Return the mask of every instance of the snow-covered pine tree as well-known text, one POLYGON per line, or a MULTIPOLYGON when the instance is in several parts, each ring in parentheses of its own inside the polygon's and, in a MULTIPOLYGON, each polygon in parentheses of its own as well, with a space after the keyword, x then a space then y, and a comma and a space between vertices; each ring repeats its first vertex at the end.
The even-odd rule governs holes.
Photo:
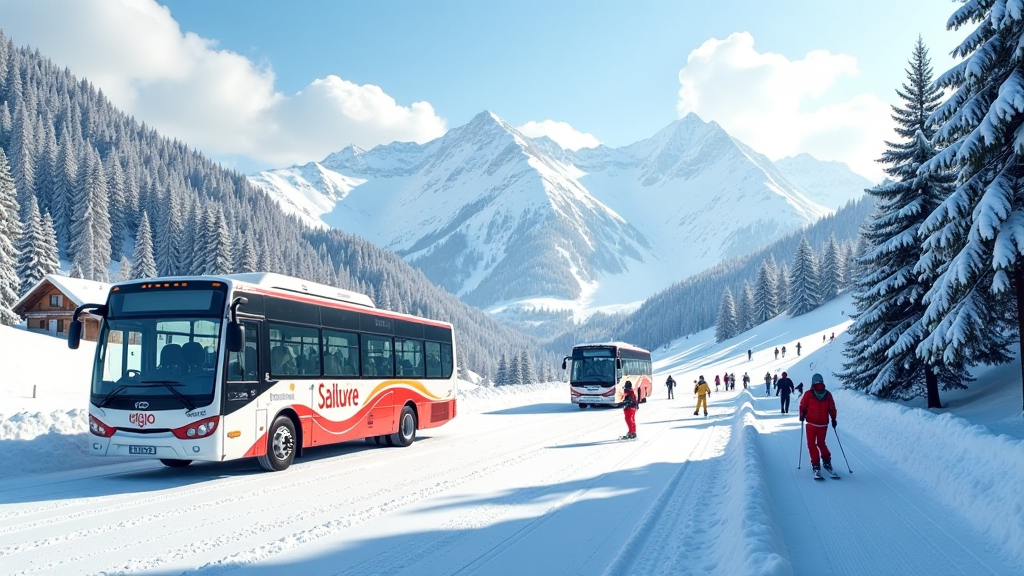
POLYGON ((18 253, 17 268, 17 274, 20 280, 20 286, 19 297, 23 296, 37 284, 48 273, 43 270, 46 258, 41 254, 45 248, 45 238, 42 228, 42 222, 35 197, 30 195, 28 199, 29 205, 28 210, 24 212, 26 219, 16 247, 18 253))
POLYGON ((119 280, 117 281, 122 281, 131 280, 132 263, 126 255, 122 255, 119 265, 119 274, 118 272, 119 280))
POLYGON ((815 255, 807 240, 803 236, 795 254, 790 275, 790 283, 789 310, 792 316, 796 316, 807 313, 817 307, 820 303, 818 272, 818 268, 815 255))
POLYGON ((41 231, 43 235, 43 240, 42 247, 40 251, 40 267, 44 275, 49 274, 60 274, 60 261, 59 257, 57 236, 53 222, 49 212, 43 214, 41 226, 41 231))
POLYGON ((820 294, 822 303, 829 301, 839 295, 843 282, 843 262, 840 256, 839 245, 833 233, 823 251, 819 270, 820 294))
POLYGON ((71 239, 72 222, 76 204, 76 184, 78 180, 78 161, 66 131, 58 147, 58 162, 54 177, 54 187, 51 197, 51 213, 58 239, 58 250, 70 258, 73 253, 68 249, 71 239))
POLYGON ((720 304, 715 329, 716 341, 721 342, 734 336, 739 333, 737 323, 734 300, 730 289, 726 287, 720 299, 720 304))
POLYGON ((508 384, 515 385, 523 384, 523 375, 520 363, 520 358, 518 354, 514 353, 509 356, 508 365, 508 384))
POLYGON ((13 312, 12 308, 17 301, 20 284, 16 269, 18 255, 15 247, 15 243, 21 231, 21 225, 18 219, 19 209, 17 201, 17 193, 6 154, 0 147, 0 325, 10 326, 20 322, 20 317, 13 312))
POLYGON ((533 363, 527 350, 521 350, 519 363, 523 378, 523 384, 531 384, 535 382, 536 378, 533 367, 533 363))
POLYGON ((741 291, 736 303, 737 315, 737 328, 740 333, 751 329, 755 325, 754 316, 754 300, 753 291, 748 281, 744 279, 741 291))
POLYGON ((774 267, 769 260, 765 260, 759 269, 754 296, 754 320, 755 324, 763 323, 777 315, 778 311, 778 302, 776 273, 773 269, 774 267))
POLYGON ((778 308, 779 312, 787 311, 789 307, 788 297, 789 299, 790 273, 788 263, 783 262, 779 269, 777 278, 778 280, 778 286, 777 291, 779 303, 778 308))
POLYGON ((150 226, 147 212, 143 211, 141 215, 139 227, 136 235, 132 266, 130 279, 151 278, 157 276, 157 270, 155 262, 151 228, 150 226))
POLYGON ((211 207, 210 222, 211 227, 206 238, 211 242, 207 247, 209 256, 207 263, 207 274, 216 275, 230 274, 233 270, 232 243, 227 227, 223 210, 219 207, 211 207))
POLYGON ((508 362, 505 353, 502 353, 499 359, 498 366, 494 379, 495 386, 504 386, 509 384, 508 379, 508 362))
POLYGON ((928 331, 917 351, 928 361, 952 367, 1009 362, 1011 345, 1024 335, 1024 263, 1020 253, 1024 231, 1024 146, 1020 134, 1024 119, 1024 50, 1024 12, 1003 2, 980 1, 966 3, 955 11, 947 27, 956 29, 973 23, 976 27, 952 53, 964 60, 938 78, 935 85, 952 93, 928 119, 937 127, 933 142, 941 149, 921 170, 928 173, 958 172, 954 190, 922 224, 923 252, 916 272, 936 279, 924 298, 927 306, 922 320, 928 331))
POLYGON ((875 248, 859 258, 857 264, 863 271, 854 290, 855 320, 848 331, 851 337, 843 351, 848 360, 839 376, 848 387, 861 390, 880 397, 906 399, 927 395, 929 407, 941 407, 938 390, 960 387, 967 374, 938 365, 930 365, 917 357, 916 350, 925 334, 921 322, 925 309, 923 297, 931 284, 913 271, 922 255, 918 233, 924 220, 950 192, 955 175, 949 172, 918 171, 920 167, 934 157, 937 152, 930 142, 934 132, 927 119, 937 108, 943 95, 934 84, 927 49, 919 37, 907 70, 907 80, 898 92, 903 105, 892 107, 900 142, 888 142, 881 159, 891 180, 866 191, 875 199, 876 210, 862 227, 862 235, 875 248))
POLYGON ((106 174, 111 233, 110 240, 110 261, 120 260, 122 255, 124 240, 129 228, 128 216, 126 210, 124 175, 119 161, 115 158, 111 158, 107 163, 106 174))

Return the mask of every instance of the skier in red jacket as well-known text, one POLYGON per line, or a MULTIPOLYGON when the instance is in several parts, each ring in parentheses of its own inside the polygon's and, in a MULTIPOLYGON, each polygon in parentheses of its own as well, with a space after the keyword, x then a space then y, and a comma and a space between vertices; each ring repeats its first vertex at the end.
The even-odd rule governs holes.
POLYGON ((632 381, 626 381, 623 387, 623 395, 624 415, 628 431, 626 435, 620 437, 620 440, 630 440, 636 438, 636 430, 635 415, 638 408, 638 399, 633 389, 632 381))
POLYGON ((834 429, 837 424, 836 416, 837 412, 835 402, 831 393, 826 389, 822 375, 817 373, 812 376, 810 389, 802 395, 799 405, 799 418, 802 423, 806 422, 807 443, 813 472, 816 478, 821 477, 819 464, 823 464, 825 469, 830 475, 834 475, 831 464, 831 454, 825 443, 829 418, 834 429))

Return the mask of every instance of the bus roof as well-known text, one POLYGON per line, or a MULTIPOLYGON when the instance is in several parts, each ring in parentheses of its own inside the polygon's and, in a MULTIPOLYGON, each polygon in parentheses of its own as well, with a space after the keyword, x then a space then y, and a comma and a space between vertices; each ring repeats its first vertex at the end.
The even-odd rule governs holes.
POLYGON ((265 288, 271 288, 355 304, 368 307, 375 308, 374 304, 370 298, 364 294, 280 274, 263 272, 224 275, 223 277, 231 280, 265 288))
POLYGON ((574 349, 579 348, 608 348, 612 347, 619 348, 623 348, 633 350, 640 352, 645 352, 650 353, 647 350, 631 344, 623 342, 604 342, 602 343, 593 343, 577 344, 573 346, 574 349))

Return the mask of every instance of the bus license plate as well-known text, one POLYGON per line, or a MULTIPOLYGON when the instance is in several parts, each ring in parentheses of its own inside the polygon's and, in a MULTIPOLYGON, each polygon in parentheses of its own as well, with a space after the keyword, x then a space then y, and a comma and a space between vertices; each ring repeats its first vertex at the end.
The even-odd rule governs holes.
POLYGON ((156 447, 152 446, 147 446, 129 445, 129 454, 156 455, 156 447))
POLYGON ((580 398, 583 403, 588 403, 601 402, 602 398, 598 396, 584 396, 580 398))

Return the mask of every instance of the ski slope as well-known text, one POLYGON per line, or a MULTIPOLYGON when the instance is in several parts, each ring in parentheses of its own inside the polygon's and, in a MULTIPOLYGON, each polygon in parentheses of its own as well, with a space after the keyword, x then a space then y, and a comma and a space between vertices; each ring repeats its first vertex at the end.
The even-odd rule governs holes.
MULTIPOLYGON (((998 435, 979 422, 836 391, 842 452, 831 429, 828 438, 839 480, 813 481, 794 406, 782 415, 776 396, 766 396, 757 376, 787 369, 798 383, 821 371, 834 391, 845 319, 827 306, 817 315, 772 320, 757 331, 717 345, 706 332, 656 352, 659 385, 670 372, 682 385, 669 401, 662 385, 638 413, 638 441, 618 442, 625 428, 620 409, 579 409, 568 403, 567 385, 556 383, 509 389, 467 388, 461 392, 459 417, 441 428, 425 430, 410 448, 377 448, 360 442, 314 449, 283 473, 263 473, 253 460, 168 469, 150 461, 106 461, 87 467, 61 452, 86 434, 53 428, 32 437, 26 422, 42 430, 47 419, 82 407, 35 412, 24 395, 0 407, 0 457, 12 466, 0 476, 0 572, 7 574, 178 574, 449 575, 580 574, 584 575, 785 574, 1020 574, 1024 569, 1024 517, 1019 489, 1023 476, 1019 391, 988 378, 985 399, 1003 394, 1005 401, 984 411, 968 409, 981 400, 962 404, 973 418, 996 422, 998 435), (726 371, 751 374, 753 388, 712 394, 709 417, 693 416, 695 401, 686 383, 726 371), (19 472, 22 460, 56 460, 48 473, 19 472), (785 342, 791 353, 775 361, 771 349, 785 342), (834 331, 838 341, 821 343, 821 334, 834 331), (804 355, 792 357, 799 339, 804 355)), ((78 396, 53 391, 47 410, 78 396)), ((981 392, 947 395, 953 405, 981 392)), ((18 388, 7 381, 0 391, 18 388)))

